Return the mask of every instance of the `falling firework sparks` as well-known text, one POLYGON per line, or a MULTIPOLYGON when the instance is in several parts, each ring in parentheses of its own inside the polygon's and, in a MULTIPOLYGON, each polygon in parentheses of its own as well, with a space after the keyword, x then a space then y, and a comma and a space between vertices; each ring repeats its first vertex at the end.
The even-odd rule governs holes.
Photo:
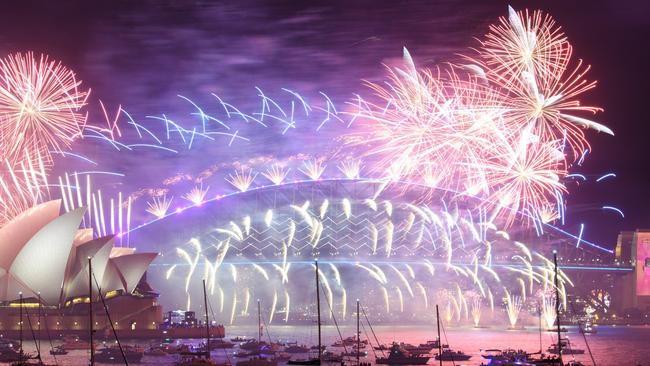
POLYGON ((515 295, 511 295, 505 288, 504 290, 506 301, 506 310, 510 326, 511 329, 515 329, 518 318, 523 304, 520 297, 515 295))

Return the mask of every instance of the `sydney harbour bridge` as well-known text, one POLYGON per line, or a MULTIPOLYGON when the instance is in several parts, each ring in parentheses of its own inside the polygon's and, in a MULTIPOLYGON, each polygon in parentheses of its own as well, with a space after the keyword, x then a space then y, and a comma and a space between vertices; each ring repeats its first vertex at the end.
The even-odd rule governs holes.
POLYGON ((514 225, 499 224, 475 197, 459 197, 455 192, 434 189, 415 183, 352 177, 318 178, 258 186, 212 197, 193 205, 171 211, 165 216, 133 228, 127 235, 132 242, 155 242, 163 251, 150 270, 149 280, 162 292, 161 301, 171 307, 192 309, 200 298, 200 280, 207 279, 213 308, 224 323, 252 322, 253 302, 260 298, 271 313, 269 322, 307 320, 314 300, 313 261, 320 260, 326 300, 332 314, 344 319, 349 315, 348 307, 357 297, 367 303, 381 321, 430 318, 430 304, 440 303, 449 321, 478 323, 482 313, 483 322, 503 322, 515 309, 524 324, 540 308, 553 302, 553 252, 558 254, 563 305, 568 313, 585 311, 606 318, 625 305, 616 302, 623 283, 629 282, 634 270, 631 265, 621 265, 616 259, 614 251, 583 239, 549 223, 519 214, 514 225))

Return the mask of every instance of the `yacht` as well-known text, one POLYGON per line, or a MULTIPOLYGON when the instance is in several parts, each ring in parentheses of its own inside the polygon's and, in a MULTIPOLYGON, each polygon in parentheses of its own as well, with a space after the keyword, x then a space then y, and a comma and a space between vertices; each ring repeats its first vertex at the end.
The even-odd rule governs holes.
POLYGON ((440 340, 438 339, 434 340, 429 340, 425 342, 427 343, 421 343, 419 346, 419 347, 424 348, 428 347, 430 350, 433 349, 437 349, 441 347, 443 348, 447 348, 450 347, 446 344, 440 344, 440 340))
POLYGON ((247 360, 239 361, 236 364, 236 366, 277 366, 278 363, 276 359, 272 358, 260 357, 254 357, 247 360))
POLYGON ((428 354, 431 352, 434 347, 431 347, 427 345, 418 345, 418 346, 406 343, 400 343, 401 348, 402 348, 406 350, 415 355, 428 354))
POLYGON ((232 348, 236 345, 235 344, 221 339, 211 339, 210 342, 210 348, 213 349, 225 349, 232 348))
POLYGON ((400 345, 394 342, 390 349, 390 354, 386 357, 380 357, 376 359, 376 364, 401 365, 425 365, 431 357, 425 356, 415 355, 406 350, 400 347, 400 345))
POLYGON ((306 346, 302 345, 290 345, 284 349, 284 352, 291 353, 308 353, 310 350, 310 348, 306 346))
POLYGON ((23 358, 27 357, 25 354, 21 355, 22 351, 20 350, 20 346, 18 341, 7 340, 5 339, 0 339, 0 362, 12 362, 19 361, 23 358))
POLYGON ((90 342, 88 342, 77 337, 67 337, 63 339, 64 341, 65 342, 61 345, 67 350, 89 350, 90 348, 90 342))
POLYGON ((434 355, 436 360, 449 361, 464 361, 468 360, 473 356, 465 354, 461 351, 455 351, 450 348, 446 348, 442 350, 442 353, 434 355))
MULTIPOLYGON (((579 354, 584 354, 586 350, 572 347, 570 342, 568 338, 563 338, 560 342, 562 350, 562 354, 564 355, 579 354)), ((558 343, 555 343, 548 347, 547 352, 551 353, 552 354, 559 354, 559 348, 557 344, 558 343)))
POLYGON ((593 334, 597 333, 597 332, 596 328, 594 328, 592 323, 590 322, 586 322, 579 327, 581 333, 586 334, 593 334))
POLYGON ((122 345, 122 350, 118 347, 113 346, 103 348, 97 351, 94 356, 95 361, 99 363, 109 363, 113 364, 123 363, 125 358, 130 363, 140 363, 144 355, 144 351, 142 348, 134 346, 122 345), (121 354, 123 350, 124 354, 121 354))
POLYGON ((49 351, 50 355, 64 355, 68 354, 68 350, 62 345, 59 345, 54 347, 49 351))

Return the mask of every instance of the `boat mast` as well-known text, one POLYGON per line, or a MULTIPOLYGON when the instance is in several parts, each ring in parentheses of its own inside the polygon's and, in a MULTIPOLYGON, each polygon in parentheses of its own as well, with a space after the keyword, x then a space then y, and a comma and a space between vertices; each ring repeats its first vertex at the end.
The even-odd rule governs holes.
POLYGON ((538 307, 539 305, 539 312, 538 316, 539 320, 539 336, 540 356, 542 352, 542 302, 540 301, 538 307))
POLYGON ((19 330, 19 340, 20 350, 19 357, 20 363, 22 363, 23 349, 23 300, 23 296, 22 292, 19 292, 20 301, 19 330))
POLYGON ((206 286, 205 279, 203 279, 202 283, 203 287, 204 303, 205 308, 206 330, 206 349, 207 357, 209 360, 211 356, 210 351, 210 325, 208 313, 207 299, 206 286))
POLYGON ((560 321, 560 299, 559 292, 558 275, 557 254, 555 250, 553 251, 554 269, 554 281, 556 298, 555 305, 556 316, 557 328, 557 343, 560 365, 563 365, 562 356, 561 326, 560 321))
POLYGON ((258 348, 261 344, 262 331, 261 324, 261 314, 260 305, 260 301, 258 298, 257 302, 258 318, 258 348))
POLYGON ((89 332, 90 338, 89 336, 90 342, 90 366, 94 366, 95 361, 94 358, 94 354, 93 331, 93 304, 92 297, 93 293, 92 278, 92 266, 91 257, 88 257, 89 286, 89 332))
POLYGON ((359 366, 360 364, 360 328, 359 330, 360 324, 359 312, 360 310, 359 302, 358 298, 356 303, 357 309, 357 350, 356 354, 357 364, 359 366))
POLYGON ((38 345, 39 353, 40 355, 41 341, 41 294, 39 290, 38 295, 38 314, 37 318, 38 326, 38 345))
POLYGON ((439 361, 439 365, 442 366, 442 342, 440 332, 439 310, 439 308, 437 304, 436 305, 436 315, 437 327, 438 341, 439 361))
POLYGON ((318 260, 315 260, 315 269, 316 287, 316 291, 317 313, 318 335, 318 359, 320 365, 321 359, 321 325, 320 306, 320 302, 319 287, 320 289, 319 281, 319 277, 318 260))

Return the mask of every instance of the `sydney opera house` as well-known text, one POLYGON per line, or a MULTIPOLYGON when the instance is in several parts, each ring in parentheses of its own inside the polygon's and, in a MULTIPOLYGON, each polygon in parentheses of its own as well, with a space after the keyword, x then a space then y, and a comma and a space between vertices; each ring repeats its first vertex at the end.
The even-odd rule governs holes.
POLYGON ((99 336, 109 334, 110 326, 106 311, 99 297, 99 292, 104 297, 111 319, 119 333, 135 337, 156 335, 163 318, 161 308, 157 301, 158 294, 154 292, 146 282, 146 270, 158 253, 137 253, 134 248, 114 247, 114 236, 94 238, 92 229, 80 229, 86 208, 80 208, 61 215, 61 200, 52 200, 27 210, 0 229, 0 337, 18 337, 21 315, 23 332, 30 334, 30 329, 42 337, 48 333, 53 336, 89 334, 89 257, 94 278, 93 295, 94 328, 99 336))

